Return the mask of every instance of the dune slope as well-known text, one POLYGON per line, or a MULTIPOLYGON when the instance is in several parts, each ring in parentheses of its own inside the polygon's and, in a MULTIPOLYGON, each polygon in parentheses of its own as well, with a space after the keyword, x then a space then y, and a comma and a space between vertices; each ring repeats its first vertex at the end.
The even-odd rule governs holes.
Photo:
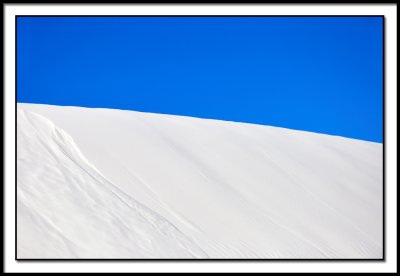
POLYGON ((382 144, 339 137, 273 127, 241 123, 129 111, 29 104, 18 104, 17 121, 17 258, 300 258, 382 258, 382 144))

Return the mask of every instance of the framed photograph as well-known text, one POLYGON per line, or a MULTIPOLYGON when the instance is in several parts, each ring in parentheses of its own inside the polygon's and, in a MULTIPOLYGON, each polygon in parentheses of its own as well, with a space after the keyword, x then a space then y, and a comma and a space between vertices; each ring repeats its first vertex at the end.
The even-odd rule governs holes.
POLYGON ((128 263, 155 262, 203 263, 236 262, 258 263, 307 262, 355 262, 380 264, 387 262, 386 213, 386 123, 385 49, 387 24, 385 14, 290 12, 251 14, 195 11, 155 13, 139 8, 127 14, 114 12, 74 13, 19 13, 14 16, 15 81, 14 116, 15 138, 14 227, 14 258, 17 263, 65 262, 128 263))

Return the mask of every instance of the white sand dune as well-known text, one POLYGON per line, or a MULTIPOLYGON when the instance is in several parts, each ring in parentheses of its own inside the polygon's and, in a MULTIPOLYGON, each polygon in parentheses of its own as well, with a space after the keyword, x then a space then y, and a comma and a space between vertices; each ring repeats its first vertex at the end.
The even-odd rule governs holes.
POLYGON ((273 258, 382 258, 382 187, 382 144, 288 129, 241 123, 129 111, 29 104, 18 104, 17 122, 17 258, 273 258))

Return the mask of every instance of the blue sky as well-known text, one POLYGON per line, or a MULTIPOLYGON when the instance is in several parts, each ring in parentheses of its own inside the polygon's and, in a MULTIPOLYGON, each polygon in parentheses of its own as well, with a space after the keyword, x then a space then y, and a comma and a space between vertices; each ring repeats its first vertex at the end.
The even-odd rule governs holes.
POLYGON ((270 125, 335 135, 377 142, 382 142, 382 27, 383 21, 381 17, 17 17, 17 102, 113 108, 191 116, 270 125))

